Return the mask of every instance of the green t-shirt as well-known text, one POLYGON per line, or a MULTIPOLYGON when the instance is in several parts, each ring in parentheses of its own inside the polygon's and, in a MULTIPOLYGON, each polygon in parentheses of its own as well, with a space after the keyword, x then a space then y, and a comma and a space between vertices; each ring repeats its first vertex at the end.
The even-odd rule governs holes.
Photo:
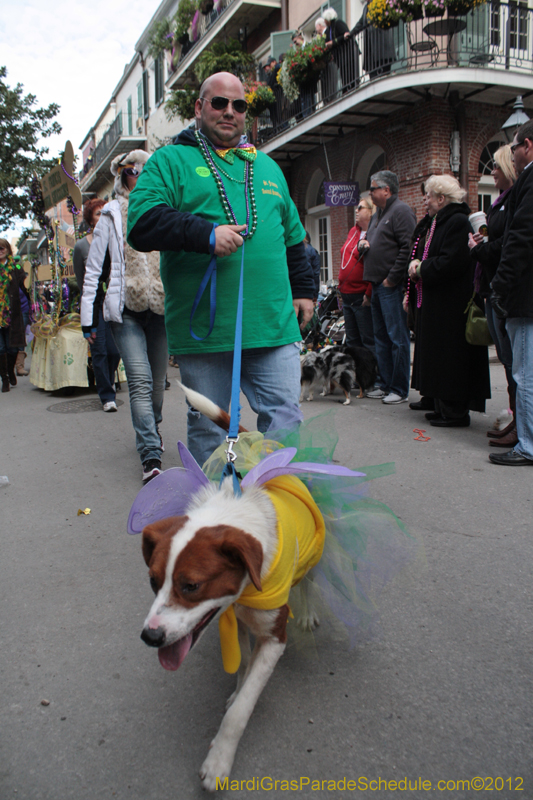
MULTIPOLYGON (((257 229, 253 237, 245 241, 244 272, 243 348, 272 347, 299 341, 301 336, 293 306, 287 265, 286 248, 303 242, 305 233, 282 172, 275 162, 263 153, 258 153, 254 165, 253 183, 258 217, 257 229)), ((218 258, 215 324, 211 335, 201 343, 193 339, 189 330, 192 304, 211 258, 206 253, 162 251, 160 266, 165 293, 165 315, 169 352, 174 354, 231 351, 234 345, 237 301, 242 251, 240 247, 233 255, 218 258)), ((129 199, 128 233, 144 213, 161 204, 194 214, 214 223, 228 224, 215 182, 198 147, 183 145, 169 145, 155 152, 146 164, 129 199)), ((236 157, 233 166, 213 154, 216 164, 235 180, 222 175, 223 183, 239 224, 245 224, 244 161, 236 157)), ((193 331, 201 338, 209 331, 209 286, 204 293, 193 320, 193 331)))

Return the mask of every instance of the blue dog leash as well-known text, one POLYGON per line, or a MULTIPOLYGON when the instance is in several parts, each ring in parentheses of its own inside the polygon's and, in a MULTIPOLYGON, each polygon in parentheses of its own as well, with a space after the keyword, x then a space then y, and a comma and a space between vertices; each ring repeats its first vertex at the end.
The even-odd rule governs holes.
MULTIPOLYGON (((232 476, 234 493, 239 497, 242 493, 234 463, 238 455, 233 452, 233 445, 237 443, 239 437, 238 433, 240 421, 241 408, 240 403, 240 383, 242 352, 243 285, 244 263, 244 249, 245 243, 243 239, 236 320, 231 399, 230 424, 226 441, 229 447, 226 451, 227 462, 222 473, 220 484, 228 476, 232 476)), ((191 310, 189 330, 192 337, 197 341, 203 341, 211 335, 214 325, 216 313, 216 290, 217 258, 215 254, 216 239, 215 230, 218 225, 214 223, 211 231, 209 244, 211 258, 196 295, 191 310), (208 332, 204 337, 200 337, 193 331, 193 319, 209 282, 211 283, 210 290, 210 319, 208 332)))

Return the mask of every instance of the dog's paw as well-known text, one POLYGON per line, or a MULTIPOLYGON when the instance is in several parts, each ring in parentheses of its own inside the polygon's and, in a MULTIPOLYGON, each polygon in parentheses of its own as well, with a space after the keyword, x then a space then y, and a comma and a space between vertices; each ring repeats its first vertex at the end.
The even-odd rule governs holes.
POLYGON ((310 395, 305 399, 309 402, 313 401, 313 397, 314 396, 310 395))
POLYGON ((351 402, 350 398, 347 398, 344 402, 342 401, 338 401, 340 402, 344 405, 349 405, 351 402))
POLYGON ((213 792, 220 790, 225 779, 229 777, 233 761, 233 754, 218 743, 215 738, 207 757, 199 770, 199 775, 204 789, 208 791, 213 792))
POLYGON ((296 623, 301 630, 306 631, 312 631, 316 629, 319 625, 319 618, 314 612, 310 611, 297 617, 296 619, 296 623))

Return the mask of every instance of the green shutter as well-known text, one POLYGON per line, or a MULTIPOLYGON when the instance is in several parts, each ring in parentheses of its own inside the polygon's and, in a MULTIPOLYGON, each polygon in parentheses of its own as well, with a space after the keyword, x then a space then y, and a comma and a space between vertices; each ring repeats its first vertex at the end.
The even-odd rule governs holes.
POLYGON ((322 14, 326 9, 330 7, 334 9, 337 13, 338 18, 342 20, 342 21, 346 21, 345 10, 345 0, 329 0, 329 2, 323 2, 320 7, 320 13, 322 14))
POLYGON ((143 102, 143 83, 141 79, 137 85, 137 119, 141 119, 144 117, 143 102))
POLYGON ((130 95, 127 99, 127 125, 128 135, 132 135, 133 131, 132 110, 132 98, 130 95))
POLYGON ((149 86, 149 76, 147 70, 144 70, 142 76, 142 97, 144 114, 143 115, 146 120, 149 116, 149 92, 148 94, 149 86))
POLYGON ((279 56, 284 53, 286 53, 291 46, 292 42, 292 36, 294 33, 293 29, 292 31, 287 31, 272 33, 270 34, 271 46, 271 55, 279 61, 279 56))

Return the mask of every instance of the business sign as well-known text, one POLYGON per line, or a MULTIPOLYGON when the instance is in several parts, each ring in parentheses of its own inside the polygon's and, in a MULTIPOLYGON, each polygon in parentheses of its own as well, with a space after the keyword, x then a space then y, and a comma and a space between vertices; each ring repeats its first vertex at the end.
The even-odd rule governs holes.
POLYGON ((74 177, 74 152, 70 141, 67 141, 62 164, 55 167, 41 179, 41 185, 45 210, 46 211, 59 204, 69 196, 70 196, 78 209, 81 209, 82 203, 82 199, 81 192, 78 186, 70 176, 74 177))
POLYGON ((329 207, 356 206, 359 201, 359 186, 358 182, 338 182, 324 181, 325 204, 329 207))

